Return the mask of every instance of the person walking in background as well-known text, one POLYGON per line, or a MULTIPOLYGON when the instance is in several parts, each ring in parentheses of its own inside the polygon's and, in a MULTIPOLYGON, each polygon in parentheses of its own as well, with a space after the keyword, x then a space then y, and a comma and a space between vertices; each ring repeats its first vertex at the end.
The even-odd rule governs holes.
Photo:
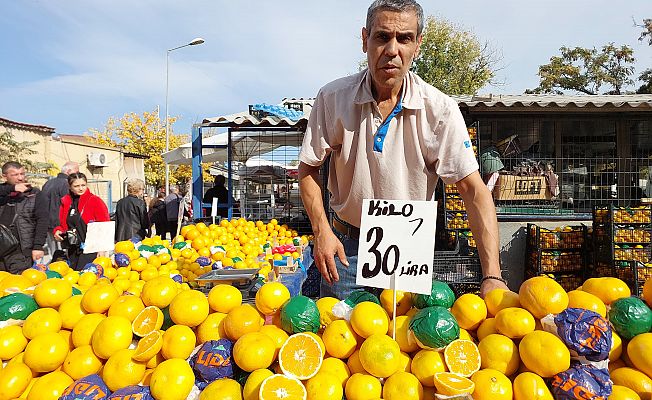
MULTIPOLYGON (((169 191, 169 195, 164 198, 166 217, 166 227, 165 232, 170 233, 170 239, 174 239, 176 234, 180 207, 183 201, 184 202, 183 213, 186 214, 186 209, 183 197, 176 185, 170 185, 169 191)), ((161 238, 165 238, 164 234, 161 238)))
POLYGON ((77 162, 69 161, 62 166, 61 171, 56 177, 49 180, 43 185, 41 194, 37 200, 37 207, 39 210, 43 207, 47 208, 48 222, 48 229, 45 248, 48 256, 53 256, 55 251, 61 250, 61 244, 54 239, 52 232, 54 228, 60 225, 59 216, 59 210, 62 198, 69 193, 68 175, 79 172, 79 165, 77 162))
POLYGON ((143 181, 139 179, 129 179, 127 182, 127 195, 116 203, 115 217, 116 225, 115 240, 120 241, 129 240, 137 235, 141 240, 150 235, 150 224, 145 202, 141 197, 143 196, 145 185, 143 181))
POLYGON ((87 185, 87 179, 84 173, 72 173, 68 176, 69 192, 62 198, 59 213, 60 224, 53 229, 53 236, 58 241, 65 241, 68 247, 68 257, 71 268, 81 270, 86 264, 91 262, 97 257, 97 253, 84 254, 83 252, 87 229, 87 225, 92 222, 105 222, 110 220, 107 207, 101 198, 91 193, 87 185))
POLYGON ((163 238, 165 237, 167 220, 165 204, 164 200, 166 196, 163 191, 158 191, 156 197, 152 199, 149 205, 148 215, 150 223, 150 231, 153 224, 155 233, 163 238))
POLYGON ((30 267, 34 261, 41 261, 44 255, 43 247, 45 243, 48 225, 47 213, 37 212, 36 199, 40 192, 37 188, 33 188, 26 180, 25 170, 21 164, 17 162, 9 161, 2 166, 2 175, 5 181, 0 187, 0 223, 8 227, 19 243, 18 248, 0 258, 0 269, 14 274, 18 274, 30 267))

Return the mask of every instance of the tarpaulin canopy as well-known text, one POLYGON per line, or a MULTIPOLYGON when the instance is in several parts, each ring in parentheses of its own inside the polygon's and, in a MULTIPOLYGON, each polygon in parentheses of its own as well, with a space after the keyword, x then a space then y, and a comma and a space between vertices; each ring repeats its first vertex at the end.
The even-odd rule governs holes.
MULTIPOLYGON (((293 132, 290 136, 288 132, 272 131, 268 132, 250 131, 238 131, 232 133, 232 161, 245 162, 252 157, 271 152, 275 149, 282 146, 300 146, 302 137, 293 132)), ((210 163, 217 162, 225 162, 228 158, 228 133, 224 132, 216 135, 203 138, 202 161, 210 163), (212 146, 223 146, 223 148, 216 148, 212 146)), ((192 164, 192 150, 191 143, 186 143, 162 155, 165 162, 169 164, 177 165, 192 164)))

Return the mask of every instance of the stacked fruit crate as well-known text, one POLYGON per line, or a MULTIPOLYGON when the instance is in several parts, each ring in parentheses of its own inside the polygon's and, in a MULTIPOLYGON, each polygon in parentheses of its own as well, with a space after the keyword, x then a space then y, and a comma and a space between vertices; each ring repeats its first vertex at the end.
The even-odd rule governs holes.
POLYGON ((585 225, 560 227, 550 230, 534 224, 528 224, 527 231, 526 253, 527 257, 525 273, 527 278, 544 274, 554 277, 566 291, 577 289, 587 276, 587 257, 588 229, 585 225))
POLYGON ((592 272, 594 276, 613 276, 624 280, 634 292, 638 291, 647 277, 652 276, 652 206, 626 207, 609 206, 595 206, 593 212, 593 244, 594 248, 592 272))
MULTIPOLYGON (((467 256, 477 256, 477 248, 471 232, 468 220, 468 216, 465 205, 456 185, 453 184, 449 185, 443 185, 443 192, 442 196, 444 205, 443 209, 444 215, 444 238, 448 241, 450 249, 459 249, 460 255, 467 256)), ((478 135, 478 124, 476 123, 467 128, 472 147, 477 159, 479 146, 478 135)))

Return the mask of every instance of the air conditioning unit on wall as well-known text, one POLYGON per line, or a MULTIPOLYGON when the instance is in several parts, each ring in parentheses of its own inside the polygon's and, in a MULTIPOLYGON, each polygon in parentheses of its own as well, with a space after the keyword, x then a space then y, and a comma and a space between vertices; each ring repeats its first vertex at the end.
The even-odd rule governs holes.
POLYGON ((89 166, 94 167, 104 167, 108 166, 107 158, 105 154, 103 153, 88 153, 87 156, 87 162, 89 166))

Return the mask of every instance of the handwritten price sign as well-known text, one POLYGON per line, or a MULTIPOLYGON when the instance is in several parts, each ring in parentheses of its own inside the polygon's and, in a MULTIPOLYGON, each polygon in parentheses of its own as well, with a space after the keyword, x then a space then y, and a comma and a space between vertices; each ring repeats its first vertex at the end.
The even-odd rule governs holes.
POLYGON ((356 284, 373 287, 388 289, 392 288, 392 276, 395 281, 395 289, 416 293, 427 294, 431 293, 436 223, 436 201, 414 201, 365 199, 363 203, 359 244, 356 284))

